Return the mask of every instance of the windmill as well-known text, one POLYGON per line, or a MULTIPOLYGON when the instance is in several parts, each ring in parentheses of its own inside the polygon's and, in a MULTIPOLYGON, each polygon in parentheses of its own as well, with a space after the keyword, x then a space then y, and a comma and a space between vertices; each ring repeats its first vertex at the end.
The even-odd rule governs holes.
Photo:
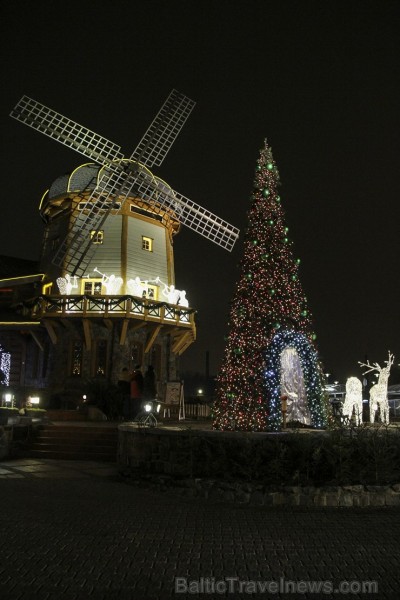
POLYGON ((90 196, 71 223, 68 233, 53 255, 52 263, 73 276, 82 276, 97 247, 92 243, 114 206, 117 198, 120 207, 128 196, 133 194, 157 209, 167 210, 182 224, 227 250, 231 251, 239 235, 238 229, 178 192, 173 190, 161 180, 153 176, 149 169, 161 165, 194 107, 194 101, 173 89, 129 158, 125 158, 119 146, 27 96, 23 96, 10 113, 11 117, 88 157, 102 166, 101 174, 90 196))

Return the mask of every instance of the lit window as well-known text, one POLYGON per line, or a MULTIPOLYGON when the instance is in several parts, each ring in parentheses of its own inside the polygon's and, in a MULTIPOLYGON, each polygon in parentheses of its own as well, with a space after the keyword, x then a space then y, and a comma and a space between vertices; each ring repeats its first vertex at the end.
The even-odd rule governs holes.
POLYGON ((150 285, 146 285, 148 286, 143 288, 143 297, 153 300, 158 300, 158 289, 160 289, 156 286, 150 285))
POLYGON ((153 239, 148 237, 142 236, 142 249, 147 251, 152 252, 153 250, 153 239))
POLYGON ((95 375, 106 375, 107 367, 107 341, 103 339, 97 341, 96 345, 95 360, 95 375))
POLYGON ((90 295, 94 296, 101 295, 102 293, 102 280, 100 279, 83 279, 82 282, 82 288, 81 293, 85 295, 90 295))
POLYGON ((79 376, 81 375, 82 368, 82 364, 83 344, 81 340, 73 340, 71 347, 71 367, 70 372, 72 375, 79 376))
POLYGON ((102 230, 97 231, 92 229, 91 234, 92 243, 97 244, 103 244, 104 235, 104 231, 102 230))

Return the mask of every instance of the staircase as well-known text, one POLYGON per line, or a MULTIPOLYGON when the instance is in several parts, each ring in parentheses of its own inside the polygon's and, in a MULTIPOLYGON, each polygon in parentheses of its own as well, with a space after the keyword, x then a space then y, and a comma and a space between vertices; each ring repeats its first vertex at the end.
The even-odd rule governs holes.
POLYGON ((107 426, 95 425, 89 425, 85 423, 68 425, 60 424, 45 425, 36 432, 27 449, 27 455, 31 458, 44 458, 70 460, 116 462, 117 456, 118 433, 117 425, 108 424, 107 426))

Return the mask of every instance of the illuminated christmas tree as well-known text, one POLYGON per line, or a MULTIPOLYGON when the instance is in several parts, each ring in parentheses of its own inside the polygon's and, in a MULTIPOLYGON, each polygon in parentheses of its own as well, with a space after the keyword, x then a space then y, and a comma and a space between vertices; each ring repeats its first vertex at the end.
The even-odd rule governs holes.
POLYGON ((229 329, 223 363, 218 377, 217 398, 214 409, 214 429, 252 431, 279 430, 282 422, 282 398, 287 399, 287 420, 322 428, 326 424, 322 388, 322 374, 314 343, 315 338, 310 311, 299 278, 298 271, 300 260, 294 258, 288 228, 285 224, 284 215, 278 190, 280 184, 278 171, 266 140, 257 163, 244 243, 244 252, 240 265, 240 276, 230 309, 229 329))

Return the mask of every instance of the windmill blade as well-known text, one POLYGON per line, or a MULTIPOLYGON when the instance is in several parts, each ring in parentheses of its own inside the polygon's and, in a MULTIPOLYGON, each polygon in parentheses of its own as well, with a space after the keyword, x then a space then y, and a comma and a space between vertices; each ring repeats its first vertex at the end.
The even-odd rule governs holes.
POLYGON ((165 208, 169 208, 180 222, 199 234, 225 249, 231 251, 239 236, 239 229, 238 229, 201 206, 177 192, 168 187, 165 183, 158 179, 150 176, 143 170, 139 172, 131 188, 141 197, 151 203, 156 203, 165 208))
POLYGON ((101 164, 108 164, 110 161, 123 158, 120 147, 83 126, 69 119, 38 102, 24 95, 12 110, 10 116, 30 127, 73 149, 83 155, 101 164))
POLYGON ((174 196, 172 202, 175 211, 179 217, 179 221, 186 226, 206 238, 230 252, 239 236, 239 229, 233 226, 206 209, 187 198, 178 192, 174 191, 174 196))
POLYGON ((122 196, 117 198, 121 206, 127 195, 123 199, 123 191, 126 187, 126 180, 129 174, 122 170, 120 164, 111 163, 103 171, 97 186, 85 202, 85 207, 80 210, 72 223, 69 231, 53 258, 52 263, 73 275, 81 276, 85 273, 86 269, 96 250, 96 246, 92 243, 93 235, 100 230, 113 207, 118 191, 122 196))
POLYGON ((141 163, 150 168, 154 166, 160 166, 177 137, 195 105, 195 102, 176 90, 172 90, 158 113, 135 149, 130 158, 141 163))

